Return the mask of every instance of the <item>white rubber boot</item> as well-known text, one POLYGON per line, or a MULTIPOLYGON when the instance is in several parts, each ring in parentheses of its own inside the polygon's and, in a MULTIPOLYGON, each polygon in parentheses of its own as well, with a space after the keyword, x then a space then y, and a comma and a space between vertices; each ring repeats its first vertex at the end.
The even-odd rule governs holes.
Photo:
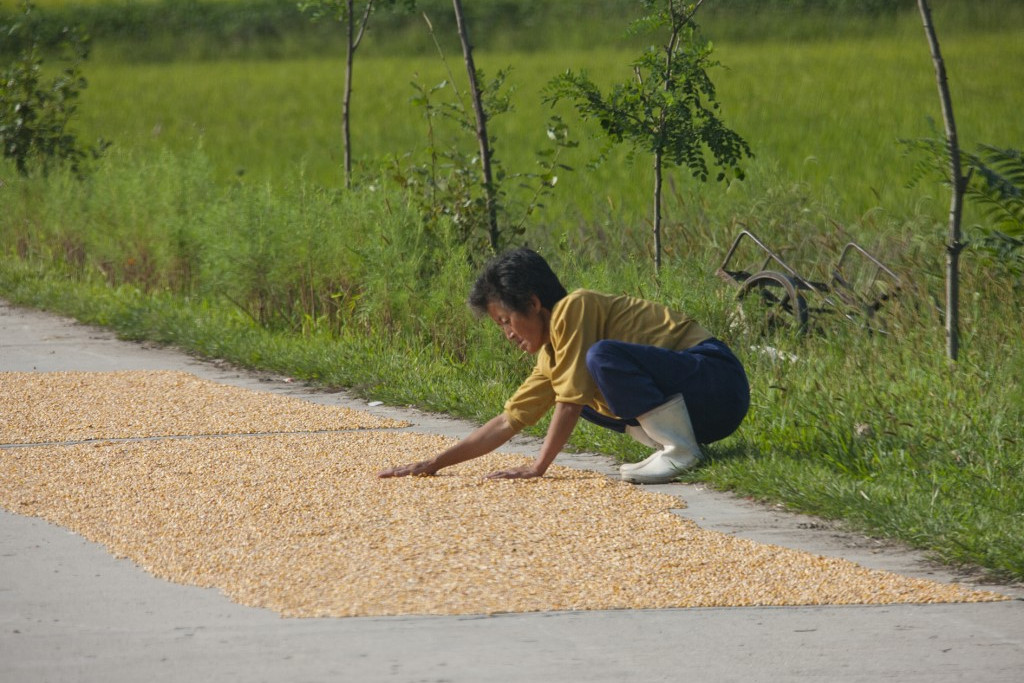
POLYGON ((647 434, 641 426, 626 425, 625 429, 625 433, 638 442, 649 447, 657 450, 649 456, 643 461, 635 463, 623 463, 620 467, 620 476, 624 473, 634 470, 645 465, 657 455, 663 447, 662 444, 656 442, 647 434))
POLYGON ((620 468, 620 475, 623 481, 641 484, 657 484, 672 482, 684 471, 696 465, 701 455, 685 403, 681 395, 675 395, 670 400, 637 418, 646 435, 658 443, 662 444, 662 448, 647 459, 633 467, 626 469, 620 468))
POLYGON ((651 448, 660 449, 662 445, 653 440, 640 426, 627 425, 625 428, 625 433, 636 441, 651 448))

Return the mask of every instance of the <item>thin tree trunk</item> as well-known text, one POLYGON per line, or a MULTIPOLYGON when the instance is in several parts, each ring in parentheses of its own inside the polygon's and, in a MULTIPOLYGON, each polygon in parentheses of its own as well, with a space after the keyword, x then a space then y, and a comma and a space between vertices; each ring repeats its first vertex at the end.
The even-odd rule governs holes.
MULTIPOLYGON (((660 276, 662 261, 662 208, 663 174, 663 159, 662 148, 655 149, 654 162, 654 224, 653 228, 655 268, 656 276, 660 276)), ((675 67, 672 59, 679 41, 679 34, 682 29, 692 18, 704 0, 698 0, 683 21, 678 23, 673 19, 672 30, 669 41, 665 49, 666 57, 665 80, 664 87, 665 91, 671 91, 674 85, 675 75, 675 67)), ((660 130, 664 130, 666 113, 662 110, 658 126, 660 130)), ((670 2, 670 13, 675 17, 675 6, 670 2)))
POLYGON ((346 60, 342 115, 342 130, 344 161, 345 183, 346 189, 351 189, 352 161, 350 126, 351 110, 350 106, 353 82, 354 57, 366 30, 375 0, 367 0, 360 21, 357 32, 355 28, 354 0, 347 0, 345 8, 346 38, 346 60))
POLYGON ((346 189, 351 189, 351 151, 350 128, 350 107, 353 73, 353 65, 356 46, 354 40, 354 0, 348 0, 346 7, 346 26, 347 30, 346 43, 347 47, 342 116, 342 132, 344 152, 344 162, 345 184, 346 189))
POLYGON ((486 115, 484 111, 473 59, 471 46, 460 0, 452 0, 468 75, 476 122, 476 136, 479 144, 483 182, 488 220, 489 240, 491 248, 497 252, 499 248, 500 235, 497 223, 497 214, 496 189, 493 183, 491 164, 491 151, 486 126, 486 115))
POLYGON ((949 91, 946 72, 938 41, 931 18, 930 10, 926 0, 917 0, 934 65, 944 121, 949 157, 952 196, 950 204, 948 242, 946 249, 946 313, 945 326, 948 357, 955 362, 958 358, 959 346, 959 257, 963 247, 961 232, 962 212, 966 181, 962 174, 958 139, 951 97, 949 91))
POLYGON ((660 275, 662 260, 661 219, 661 204, 663 173, 662 164, 662 154, 660 149, 655 151, 654 172, 654 185, 653 204, 654 222, 653 226, 655 271, 656 275, 660 275))

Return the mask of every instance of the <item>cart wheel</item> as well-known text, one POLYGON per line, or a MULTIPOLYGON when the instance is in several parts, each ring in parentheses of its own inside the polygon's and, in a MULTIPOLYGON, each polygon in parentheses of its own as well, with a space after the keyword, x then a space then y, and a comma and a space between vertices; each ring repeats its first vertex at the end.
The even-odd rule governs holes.
POLYGON ((808 317, 806 301, 799 293, 796 285, 791 278, 784 274, 774 271, 762 271, 752 275, 742 283, 738 296, 741 302, 756 299, 762 305, 757 311, 751 306, 744 306, 747 319, 763 321, 766 329, 789 328, 802 335, 807 331, 808 317))

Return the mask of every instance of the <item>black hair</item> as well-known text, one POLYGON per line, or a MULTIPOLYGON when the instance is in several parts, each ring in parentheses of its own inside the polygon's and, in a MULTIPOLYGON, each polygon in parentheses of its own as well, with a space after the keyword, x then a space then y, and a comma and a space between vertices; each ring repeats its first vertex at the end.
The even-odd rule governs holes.
POLYGON ((536 295, 543 307, 549 310, 568 293, 545 259, 531 249, 524 247, 502 253, 488 262, 477 279, 468 298, 468 305, 478 315, 485 315, 490 302, 497 302, 509 310, 521 313, 528 312, 532 296, 536 295))

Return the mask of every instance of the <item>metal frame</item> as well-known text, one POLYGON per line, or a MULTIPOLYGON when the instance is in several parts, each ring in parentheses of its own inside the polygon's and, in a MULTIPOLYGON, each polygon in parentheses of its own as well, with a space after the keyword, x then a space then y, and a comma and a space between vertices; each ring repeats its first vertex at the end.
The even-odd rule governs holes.
POLYGON ((843 248, 832 270, 831 282, 827 283, 811 281, 801 275, 777 253, 750 231, 745 229, 737 235, 716 272, 721 279, 739 288, 738 298, 742 299, 752 292, 758 292, 767 305, 777 308, 792 317, 799 332, 806 332, 810 312, 822 313, 832 309, 841 309, 846 319, 857 320, 858 314, 871 318, 883 304, 903 287, 903 281, 896 273, 857 243, 849 242, 843 248), (845 278, 844 269, 853 258, 862 258, 875 268, 867 281, 868 290, 884 279, 890 284, 889 292, 869 299, 863 291, 859 291, 845 278), (756 271, 750 272, 743 270, 730 270, 729 266, 744 239, 753 242, 765 256, 756 271), (822 299, 823 307, 808 308, 805 294, 809 291, 822 299))

